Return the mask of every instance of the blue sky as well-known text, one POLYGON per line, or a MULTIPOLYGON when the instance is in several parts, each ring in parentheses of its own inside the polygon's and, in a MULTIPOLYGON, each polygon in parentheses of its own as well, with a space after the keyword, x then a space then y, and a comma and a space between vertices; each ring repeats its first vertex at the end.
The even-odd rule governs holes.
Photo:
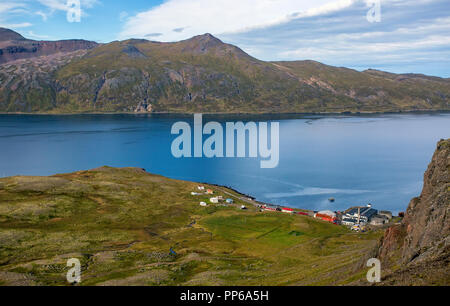
POLYGON ((237 45, 253 56, 263 60, 299 60, 310 59, 336 66, 343 66, 360 70, 371 68, 400 73, 413 72, 450 77, 450 0, 233 0, 81 0, 81 22, 67 22, 67 0, 0 0, 0 26, 11 28, 29 38, 40 40, 79 38, 104 42, 134 37, 162 41, 175 41, 189 38, 198 34, 211 33, 229 43, 237 45), (369 10, 376 13, 379 1, 380 14, 371 15, 380 18, 379 22, 369 22, 367 15, 369 10))

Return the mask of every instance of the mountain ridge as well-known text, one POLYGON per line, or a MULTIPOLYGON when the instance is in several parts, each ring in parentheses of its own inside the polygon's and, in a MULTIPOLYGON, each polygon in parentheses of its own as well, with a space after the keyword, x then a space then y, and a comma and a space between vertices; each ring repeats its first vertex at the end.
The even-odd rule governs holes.
POLYGON ((47 41, 43 40, 39 41, 28 39, 18 33, 6 28, 0 28, 0 64, 22 59, 51 55, 57 53, 66 53, 81 50, 85 50, 93 48, 99 44, 95 42, 79 39, 75 39, 52 41, 47 41))
POLYGON ((313 61, 279 61, 267 62, 256 59, 238 47, 224 42, 210 34, 203 34, 182 41, 166 43, 139 39, 132 39, 101 44, 79 40, 52 42, 38 42, 24 39, 25 49, 29 50, 29 45, 37 44, 42 52, 16 52, 5 60, 5 52, 0 53, 0 112, 52 113, 114 112, 243 113, 312 113, 434 111, 450 110, 450 85, 448 79, 416 74, 396 74, 370 69, 362 72, 346 68, 329 66, 313 61), (46 49, 39 44, 49 44, 46 49))
POLYGON ((19 40, 26 40, 22 35, 12 30, 5 28, 0 27, 0 41, 4 41, 19 40))

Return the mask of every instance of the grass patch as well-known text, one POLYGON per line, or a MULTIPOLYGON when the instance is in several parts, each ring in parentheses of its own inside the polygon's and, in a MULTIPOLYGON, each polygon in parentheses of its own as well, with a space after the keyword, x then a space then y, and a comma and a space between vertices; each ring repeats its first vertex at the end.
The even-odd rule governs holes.
MULTIPOLYGON (((344 228, 303 216, 261 212, 235 197, 235 204, 227 206, 213 205, 201 207, 198 202, 207 200, 207 196, 192 196, 191 192, 196 190, 197 184, 169 179, 132 168, 120 169, 105 167, 98 169, 48 177, 21 177, 0 179, 0 281, 4 284, 16 284, 18 279, 25 283, 43 285, 66 285, 67 258, 79 258, 82 264, 82 285, 272 285, 331 284, 355 279, 361 276, 351 268, 358 259, 372 248, 382 233, 355 234, 344 228), (238 210, 243 203, 248 207, 247 211, 238 210), (170 254, 171 248, 177 255, 170 254)), ((221 187, 207 186, 226 198, 235 193, 221 187)))

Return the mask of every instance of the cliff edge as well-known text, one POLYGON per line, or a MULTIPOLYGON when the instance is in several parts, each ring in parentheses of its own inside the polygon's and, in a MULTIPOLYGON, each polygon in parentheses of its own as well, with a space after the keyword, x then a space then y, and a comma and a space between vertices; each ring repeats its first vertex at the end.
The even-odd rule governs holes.
POLYGON ((378 255, 384 266, 388 268, 387 272, 383 280, 384 284, 407 285, 450 285, 450 279, 450 236, 449 208, 450 198, 450 139, 439 141, 431 162, 424 176, 424 187, 420 196, 411 200, 403 221, 387 230, 378 250, 378 255))

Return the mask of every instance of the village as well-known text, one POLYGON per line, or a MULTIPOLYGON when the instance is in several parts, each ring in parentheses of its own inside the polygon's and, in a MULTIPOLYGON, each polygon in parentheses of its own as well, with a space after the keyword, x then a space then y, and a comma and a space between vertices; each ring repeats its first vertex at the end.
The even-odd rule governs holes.
MULTIPOLYGON (((200 196, 204 195, 211 196, 208 203, 204 201, 200 202, 200 206, 207 207, 210 205, 220 205, 224 206, 235 205, 235 198, 253 206, 257 211, 262 212, 281 213, 306 216, 317 219, 337 225, 341 225, 349 227, 352 231, 363 232, 372 229, 376 229, 387 225, 395 220, 391 211, 378 210, 372 207, 372 203, 364 206, 353 206, 344 211, 334 211, 328 210, 318 211, 314 211, 299 209, 295 209, 283 206, 264 203, 261 203, 250 197, 246 196, 237 196, 223 190, 221 191, 231 196, 227 198, 221 195, 214 196, 215 192, 211 189, 208 189, 204 186, 197 186, 198 192, 191 192, 191 196, 200 196)), ((238 209, 245 210, 249 208, 245 205, 237 205, 238 209)), ((329 201, 334 202, 335 198, 330 198, 329 201)))

